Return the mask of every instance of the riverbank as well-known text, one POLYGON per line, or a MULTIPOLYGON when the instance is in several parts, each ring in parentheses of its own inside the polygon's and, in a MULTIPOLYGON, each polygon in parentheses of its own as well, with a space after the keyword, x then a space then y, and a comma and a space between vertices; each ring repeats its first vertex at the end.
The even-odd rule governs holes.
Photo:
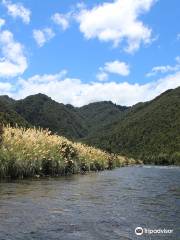
POLYGON ((57 176, 81 173, 92 171, 101 171, 107 169, 111 169, 118 167, 140 163, 140 161, 136 161, 132 158, 128 158, 118 155, 110 154, 102 150, 87 146, 80 143, 72 142, 63 137, 53 134, 47 130, 32 128, 34 129, 17 128, 8 126, 1 128, 0 165, 0 178, 4 178, 8 177, 13 178, 39 177, 48 176, 57 176))

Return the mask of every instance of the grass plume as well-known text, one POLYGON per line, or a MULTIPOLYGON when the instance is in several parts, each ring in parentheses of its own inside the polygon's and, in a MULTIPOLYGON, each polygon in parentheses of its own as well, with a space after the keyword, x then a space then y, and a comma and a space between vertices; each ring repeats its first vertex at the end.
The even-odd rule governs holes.
POLYGON ((71 174, 81 172, 102 170, 107 169, 111 169, 117 166, 121 166, 135 163, 134 159, 128 159, 124 157, 116 155, 111 155, 101 150, 78 143, 74 143, 63 137, 53 134, 47 130, 32 128, 28 129, 8 126, 0 127, 0 177, 22 178, 27 177, 51 175, 51 176, 71 174))

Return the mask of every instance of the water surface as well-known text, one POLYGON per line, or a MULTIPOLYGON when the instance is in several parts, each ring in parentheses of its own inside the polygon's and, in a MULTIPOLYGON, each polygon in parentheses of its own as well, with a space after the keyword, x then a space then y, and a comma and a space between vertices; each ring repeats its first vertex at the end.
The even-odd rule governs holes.
POLYGON ((180 168, 176 167, 148 167, 129 167, 97 173, 52 179, 30 180, 3 182, 0 183, 0 240, 56 240, 95 240, 157 239, 180 239, 180 168), (173 234, 153 235, 144 234, 141 236, 135 236, 134 229, 139 226, 144 228, 155 229, 162 228, 173 229, 173 234))

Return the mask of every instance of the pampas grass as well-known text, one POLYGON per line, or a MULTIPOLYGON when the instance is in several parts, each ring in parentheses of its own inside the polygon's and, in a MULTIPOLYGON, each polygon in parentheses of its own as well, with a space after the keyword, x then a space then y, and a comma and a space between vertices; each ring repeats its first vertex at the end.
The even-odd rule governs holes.
POLYGON ((34 128, 28 129, 8 126, 0 127, 0 177, 6 177, 19 178, 52 175, 50 176, 64 175, 82 172, 102 170, 127 165, 136 162, 134 161, 121 156, 111 155, 101 150, 78 143, 74 143, 63 137, 53 134, 48 130, 38 129, 34 128))

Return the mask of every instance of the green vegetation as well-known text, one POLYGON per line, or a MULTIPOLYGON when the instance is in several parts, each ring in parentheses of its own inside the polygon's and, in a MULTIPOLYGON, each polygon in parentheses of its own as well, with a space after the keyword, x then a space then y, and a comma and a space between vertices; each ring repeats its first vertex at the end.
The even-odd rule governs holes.
POLYGON ((3 134, 3 127, 1 123, 0 125, 0 148, 1 148, 3 137, 2 138, 3 134))
POLYGON ((112 152, 122 154, 131 157, 142 159, 145 163, 166 164, 180 164, 180 88, 167 91, 155 99, 146 103, 137 104, 131 108, 121 121, 116 122, 107 129, 107 128, 102 132, 88 137, 85 142, 90 144, 112 152))
POLYGON ((25 119, 34 126, 38 127, 47 128, 53 132, 66 137, 70 139, 75 139, 80 138, 86 135, 86 128, 82 119, 79 115, 74 108, 69 105, 65 106, 64 104, 60 104, 54 101, 50 98, 42 94, 38 94, 34 96, 30 96, 23 100, 16 101, 13 106, 14 110, 25 119))
POLYGON ((7 124, 12 124, 10 125, 15 126, 17 123, 20 126, 22 126, 27 127, 32 125, 29 123, 20 115, 7 103, 3 101, 2 100, 0 97, 0 123, 7 124))
MULTIPOLYGON (((116 105, 111 102, 105 102, 93 103, 86 106, 80 108, 76 108, 70 105, 66 105, 58 103, 54 101, 50 98, 45 95, 41 94, 30 96, 22 100, 16 101, 11 99, 6 96, 0 96, 0 102, 4 103, 11 110, 11 118, 20 126, 24 126, 17 118, 17 116, 12 116, 13 111, 25 121, 31 124, 32 126, 41 127, 45 129, 48 128, 53 132, 66 137, 72 140, 78 140, 88 136, 90 133, 95 132, 100 129, 104 126, 110 124, 116 120, 121 118, 127 108, 116 105)), ((9 123, 13 123, 10 120, 9 123)))
POLYGON ((78 109, 78 111, 84 120, 86 124, 88 130, 86 135, 85 137, 90 136, 88 135, 96 134, 97 131, 100 131, 104 129, 102 128, 106 128, 113 123, 121 120, 124 115, 126 114, 126 110, 128 110, 128 107, 124 107, 116 105, 109 101, 104 101, 102 102, 98 102, 89 104, 78 109))
POLYGON ((15 128, 8 126, 3 128, 3 130, 1 125, 0 130, 0 138, 1 142, 0 151, 0 177, 25 178, 23 177, 45 176, 49 175, 51 176, 64 175, 82 172, 93 171, 98 171, 106 169, 111 169, 117 166, 122 166, 130 164, 136 164, 135 160, 126 158, 118 155, 111 155, 101 150, 78 143, 74 143, 66 139, 66 138, 51 134, 48 130, 37 129, 33 128, 29 129, 19 128, 15 128))
POLYGON ((38 127, 47 128, 54 133, 64 136, 70 140, 77 141, 102 149, 109 152, 139 159, 142 159, 145 163, 166 164, 180 164, 180 87, 173 90, 169 90, 159 96, 153 100, 145 103, 139 103, 131 107, 122 107, 107 101, 89 104, 80 108, 76 108, 70 105, 61 104, 54 101, 45 95, 41 94, 30 96, 22 100, 16 101, 6 96, 0 96, 0 121, 6 124, 8 123, 12 126, 16 125, 26 127, 30 127, 34 126, 38 127))

